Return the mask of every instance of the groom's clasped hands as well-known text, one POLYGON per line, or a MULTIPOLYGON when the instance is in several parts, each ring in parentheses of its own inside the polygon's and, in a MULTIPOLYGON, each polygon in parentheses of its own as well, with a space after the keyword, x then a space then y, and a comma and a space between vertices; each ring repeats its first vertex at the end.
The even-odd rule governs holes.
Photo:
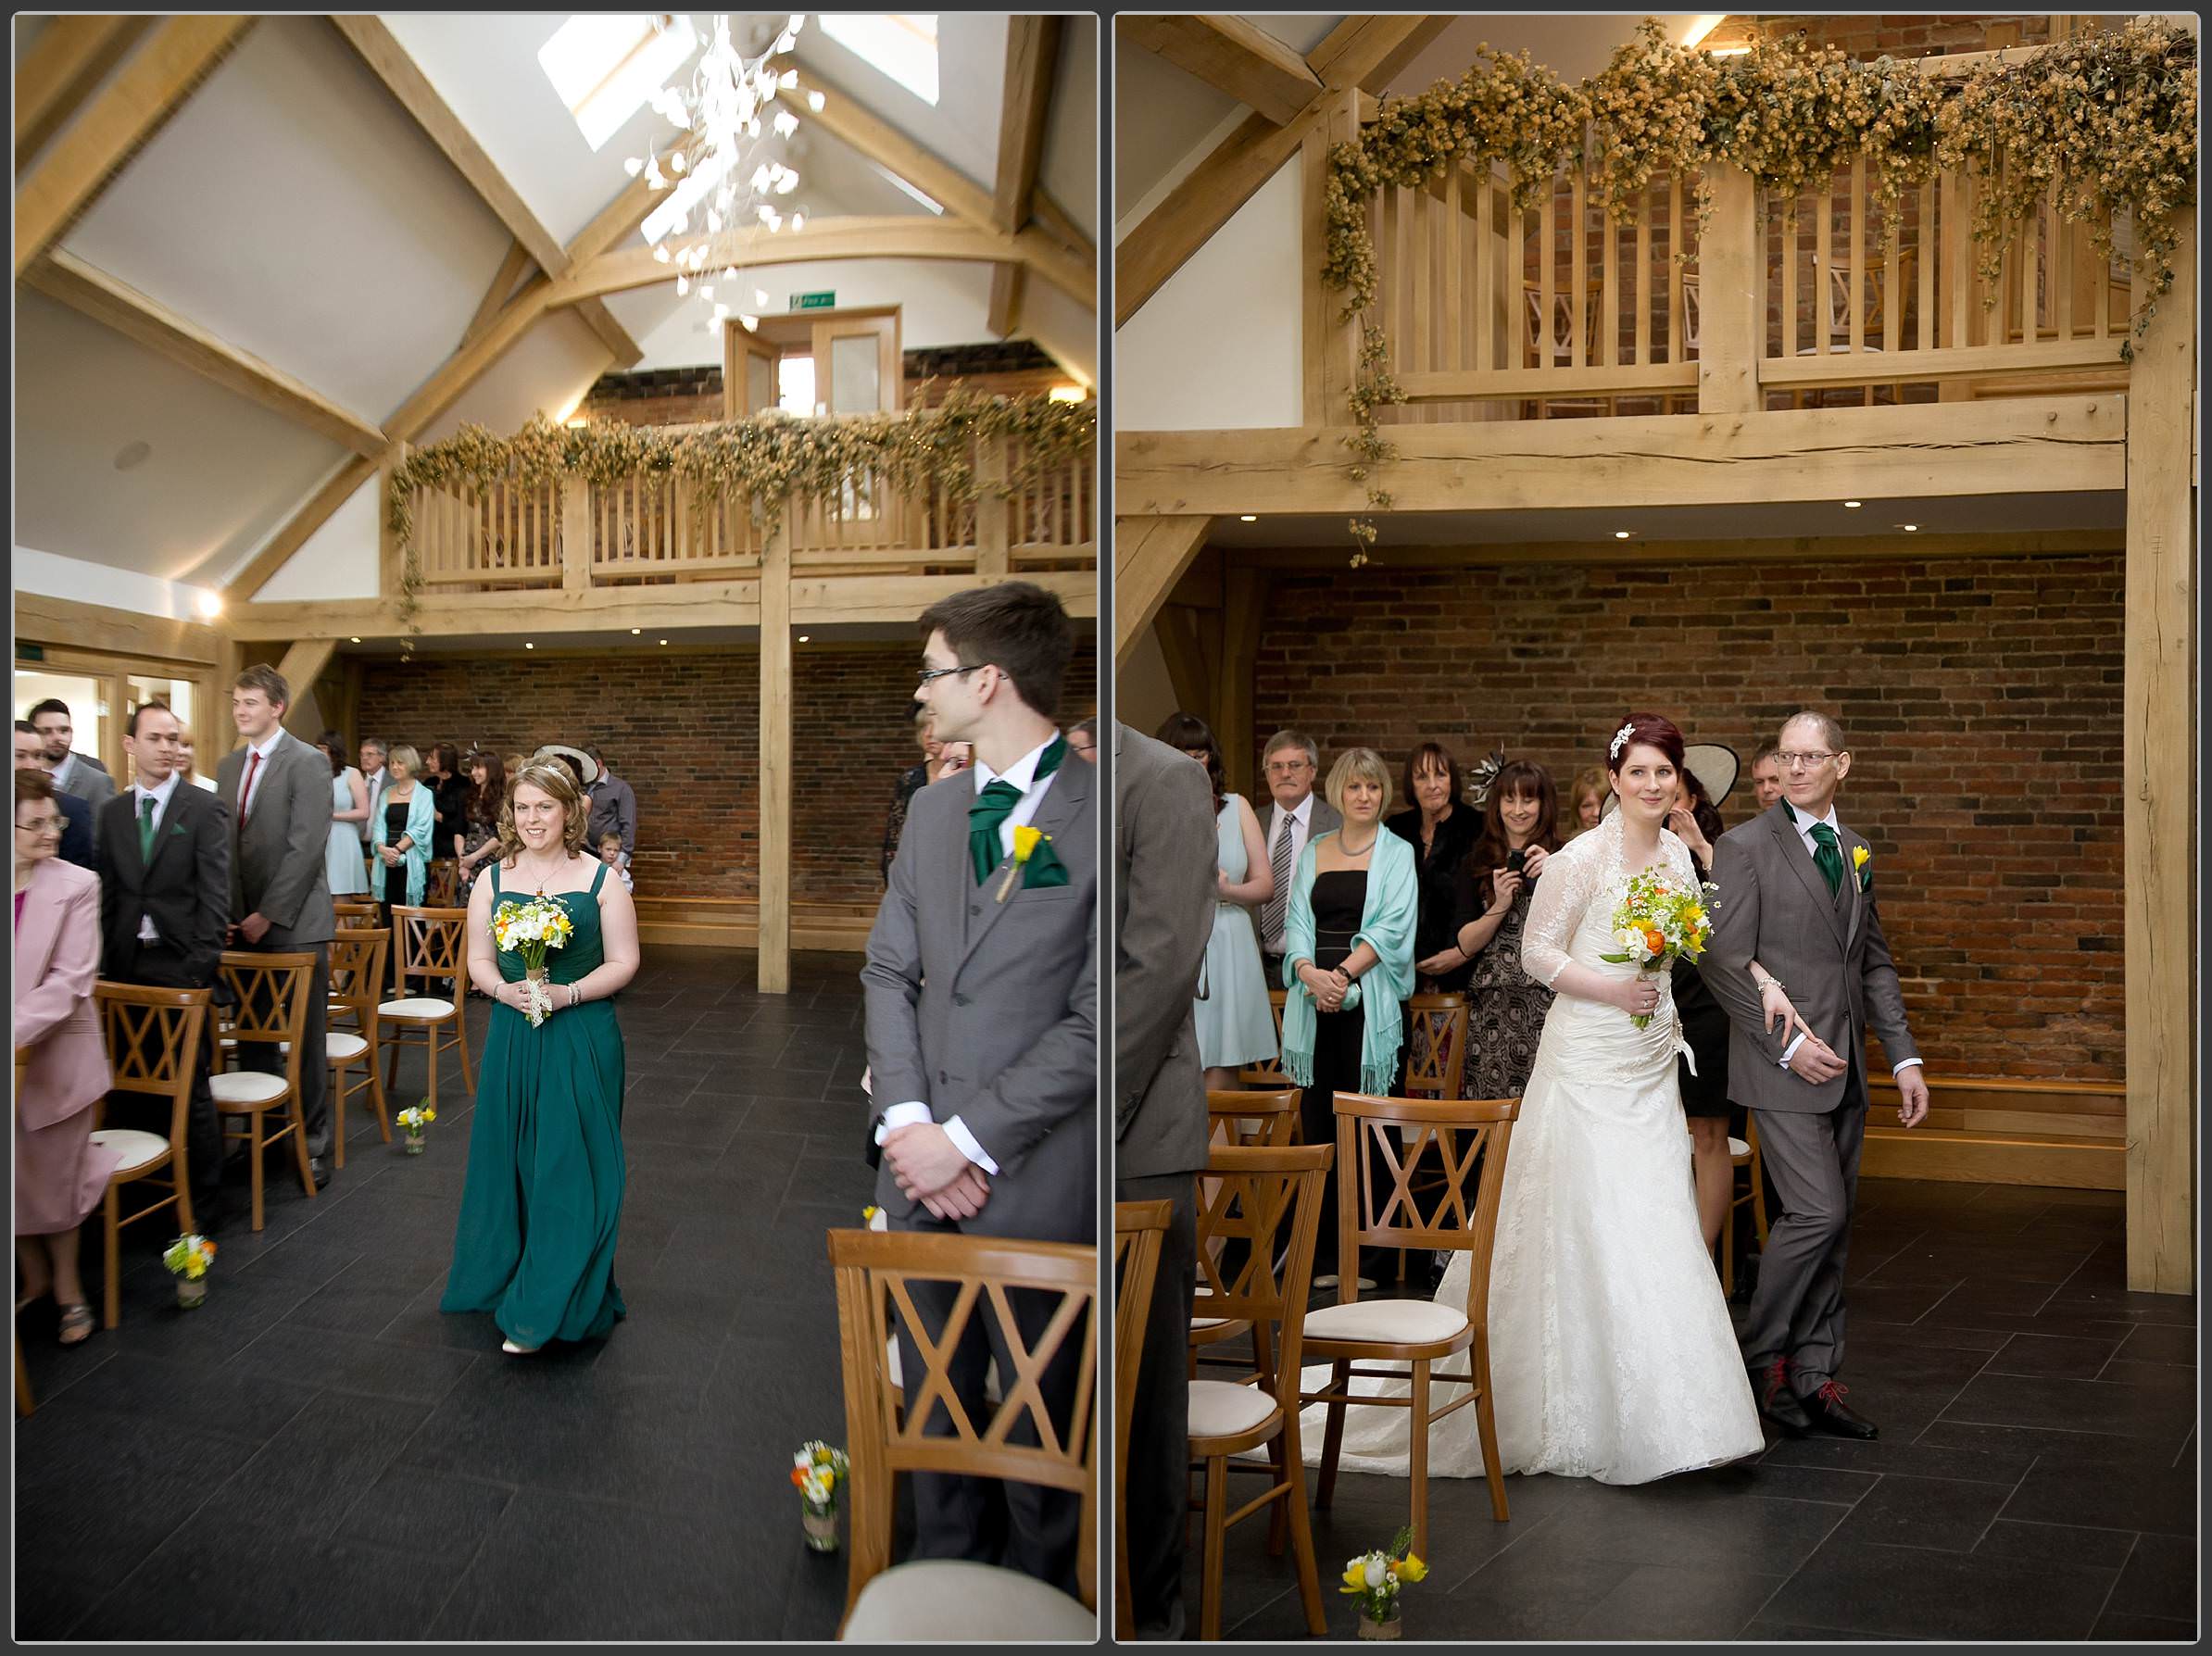
POLYGON ((963 1220, 980 1213, 988 1198, 988 1180, 938 1123, 918 1122, 899 1127, 885 1135, 881 1148, 885 1160, 891 1165, 901 1194, 920 1201, 932 1214, 942 1220, 963 1220))

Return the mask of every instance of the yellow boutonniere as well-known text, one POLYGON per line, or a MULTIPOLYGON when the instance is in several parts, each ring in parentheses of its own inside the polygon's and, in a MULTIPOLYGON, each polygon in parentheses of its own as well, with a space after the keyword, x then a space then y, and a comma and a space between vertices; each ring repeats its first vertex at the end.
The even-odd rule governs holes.
POLYGON ((1050 836, 1031 826, 1021 825, 1014 828, 1012 838, 1012 858, 995 899, 1000 903, 1006 901, 1015 881, 1039 844, 1049 842, 1050 836))
POLYGON ((1853 848, 1853 864, 1854 871, 1863 869, 1866 863, 1872 859, 1872 853, 1868 847, 1862 846, 1853 848))

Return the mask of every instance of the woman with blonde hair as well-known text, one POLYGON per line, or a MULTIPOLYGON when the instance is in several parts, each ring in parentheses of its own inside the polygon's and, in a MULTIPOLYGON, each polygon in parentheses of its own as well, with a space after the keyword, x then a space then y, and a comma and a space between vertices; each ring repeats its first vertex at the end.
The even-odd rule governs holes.
POLYGON ((381 808, 372 822, 371 894, 379 902, 384 923, 390 924, 390 910, 396 902, 413 907, 422 904, 434 830, 435 799, 431 788, 418 781, 421 762, 416 748, 403 744, 391 747, 386 758, 387 781, 380 797, 381 808))
POLYGON ((1602 814, 1605 801, 1610 792, 1609 775, 1603 767, 1590 766, 1577 772, 1571 786, 1569 807, 1564 826, 1563 842, 1571 840, 1597 826, 1602 814))
MULTIPOLYGON (((1283 972, 1287 997, 1282 1032, 1282 1068, 1305 1091, 1301 1116, 1307 1144, 1335 1143, 1334 1092, 1389 1094, 1404 1033, 1402 1003, 1411 994, 1420 894, 1414 850, 1405 840, 1381 829, 1392 785, 1382 759, 1371 748, 1355 747, 1339 757, 1326 783, 1326 798, 1343 816, 1340 827, 1312 838, 1300 855, 1286 914, 1283 972)), ((1337 1261, 1334 1178, 1325 1185, 1313 1286, 1332 1286, 1345 1261, 1337 1261)))
POLYGON ((626 1056, 611 997, 631 982, 640 963, 635 910, 627 890, 585 847, 590 805, 568 763, 541 755, 520 767, 499 820, 499 855, 471 892, 467 930, 470 979, 496 1001, 483 1050, 454 1259, 439 1308, 446 1312, 492 1312, 509 1355, 529 1355, 551 1339, 580 1340, 603 1336, 625 1311, 612 1271, 626 1172, 620 1130, 626 1056), (559 911, 567 935, 546 953, 543 981, 532 982, 522 957, 494 928, 508 913, 543 905, 559 911))

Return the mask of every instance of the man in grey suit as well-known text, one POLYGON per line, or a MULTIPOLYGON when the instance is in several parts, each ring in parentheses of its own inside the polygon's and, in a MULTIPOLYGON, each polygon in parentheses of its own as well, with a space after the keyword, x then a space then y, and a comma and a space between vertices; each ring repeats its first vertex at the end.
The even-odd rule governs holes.
POLYGON ((57 791, 84 801, 95 820, 101 807, 116 796, 116 787, 103 762, 94 756, 72 750, 73 730, 69 709, 60 699, 49 698, 37 704, 31 711, 30 721, 44 745, 44 760, 57 791))
POLYGON ((1320 753, 1314 739, 1299 729, 1284 729, 1272 735, 1263 751, 1263 771, 1274 802, 1263 826, 1271 869, 1275 875, 1275 895, 1262 907, 1260 929, 1266 983, 1270 988, 1285 987, 1281 973, 1285 943, 1284 931, 1294 872, 1305 845, 1313 837, 1340 828, 1341 815, 1315 791, 1320 784, 1320 753))
POLYGON ((1181 753, 1117 723, 1113 727, 1118 866, 1115 985, 1115 1167, 1118 1200, 1173 1203, 1148 1319, 1130 1436, 1116 1451, 1126 1473, 1129 1564, 1135 1625, 1140 1637, 1176 1640, 1184 1634, 1181 1574, 1187 1481, 1188 1395, 1186 1343, 1196 1285, 1196 1177, 1208 1160, 1209 1121, 1193 1014, 1194 997, 1215 913, 1216 824, 1205 770, 1181 753))
MULTIPOLYGON (((1060 600, 1032 583, 1007 582, 954 595, 922 615, 924 665, 918 692, 943 739, 973 744, 974 765, 916 794, 870 938, 863 972, 867 1043, 881 1156, 876 1197, 890 1227, 1097 1245, 1097 857, 1092 766, 1073 761, 1054 721, 1074 640, 1060 600)), ((914 1477, 918 1557, 999 1562, 1073 1592, 1081 1506, 1074 1494, 994 1480, 923 1474, 914 1477)), ((951 1362, 951 1383, 971 1422, 986 1420, 986 1368, 1014 1374, 1006 1334, 987 1312, 972 1318, 951 1362)), ((1046 1369, 1040 1395, 1063 1428, 1073 1409, 1078 1330, 1046 1369)), ((1018 1290, 1011 1304, 1024 1346, 1035 1346, 1058 1297, 1018 1290)), ((953 1301, 949 1285, 913 1284, 915 1306, 934 1341, 953 1301)), ((901 1368, 911 1389, 925 1371, 903 1326, 901 1368)), ((1034 1442, 1026 1417, 1015 1431, 1034 1442)), ((931 1425, 950 1430, 940 1409, 931 1425)))
MULTIPOLYGON (((229 809, 234 835, 230 866, 236 947, 276 952, 312 952, 317 961, 309 996, 300 1084, 311 1173, 318 1189, 328 1183, 331 1136, 324 1058, 329 945, 335 924, 325 861, 333 809, 330 764, 319 750, 286 734, 280 721, 289 702, 289 686, 274 668, 256 664, 238 675, 233 692, 233 721, 246 746, 224 756, 218 771, 218 797, 229 809)), ((283 1062, 272 1045, 241 1043, 239 1062, 243 1068, 278 1070, 283 1062)))
POLYGON ((1867 1108, 1865 1035, 1871 1027, 1894 1070, 1904 1127, 1925 1119, 1929 1094, 1874 898, 1870 847, 1837 820, 1833 801, 1852 759, 1838 723, 1818 712, 1800 712, 1779 733, 1784 797, 1766 812, 1721 836, 1714 860, 1714 930, 1700 973, 1730 1016, 1729 1082, 1733 1099, 1756 1111, 1765 1160, 1785 1210, 1770 1228, 1742 1341, 1762 1414, 1792 1436, 1816 1428, 1847 1437, 1873 1439, 1878 1428, 1843 1401, 1844 1265, 1867 1108), (1782 985, 1806 1027, 1785 1041, 1786 1028, 1768 1029, 1761 996, 1773 982, 1782 985), (1748 969, 1755 959, 1764 975, 1754 985, 1748 969))

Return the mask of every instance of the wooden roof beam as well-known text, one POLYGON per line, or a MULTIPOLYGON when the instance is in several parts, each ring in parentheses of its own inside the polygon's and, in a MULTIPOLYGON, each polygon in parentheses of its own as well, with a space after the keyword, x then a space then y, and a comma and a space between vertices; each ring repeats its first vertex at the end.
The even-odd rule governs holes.
POLYGON ((367 458, 380 457, 388 445, 383 431, 260 358, 230 345, 114 277, 57 248, 25 273, 25 283, 237 395, 257 403, 367 458))
MULTIPOLYGON (((1047 119, 1058 63, 1061 23, 1059 17, 1018 14, 1010 17, 995 185, 991 202, 990 225, 1003 234, 1021 231, 1032 219, 1047 119)), ((1018 262, 994 266, 986 326, 1003 339, 1019 330, 1025 271, 1018 262)))
POLYGON ((1124 14, 1115 19, 1126 43, 1150 52, 1280 126, 1297 118, 1322 90, 1321 81, 1305 58, 1278 40, 1236 16, 1124 14))
POLYGON ((982 228, 993 225, 994 194, 970 180, 963 172, 869 111, 854 98, 786 56, 779 61, 782 69, 798 74, 798 86, 788 95, 799 99, 798 109, 811 94, 820 94, 824 101, 820 110, 802 113, 801 119, 832 135, 941 206, 951 216, 982 228))
POLYGON ((19 182, 16 196, 14 275, 19 278, 86 211, 125 161, 160 129, 234 45, 255 19, 235 15, 186 15, 158 19, 145 40, 19 182))
POLYGON ((23 55, 15 73, 15 157, 18 171, 56 134, 142 36, 153 19, 145 16, 65 15, 51 18, 23 55))

